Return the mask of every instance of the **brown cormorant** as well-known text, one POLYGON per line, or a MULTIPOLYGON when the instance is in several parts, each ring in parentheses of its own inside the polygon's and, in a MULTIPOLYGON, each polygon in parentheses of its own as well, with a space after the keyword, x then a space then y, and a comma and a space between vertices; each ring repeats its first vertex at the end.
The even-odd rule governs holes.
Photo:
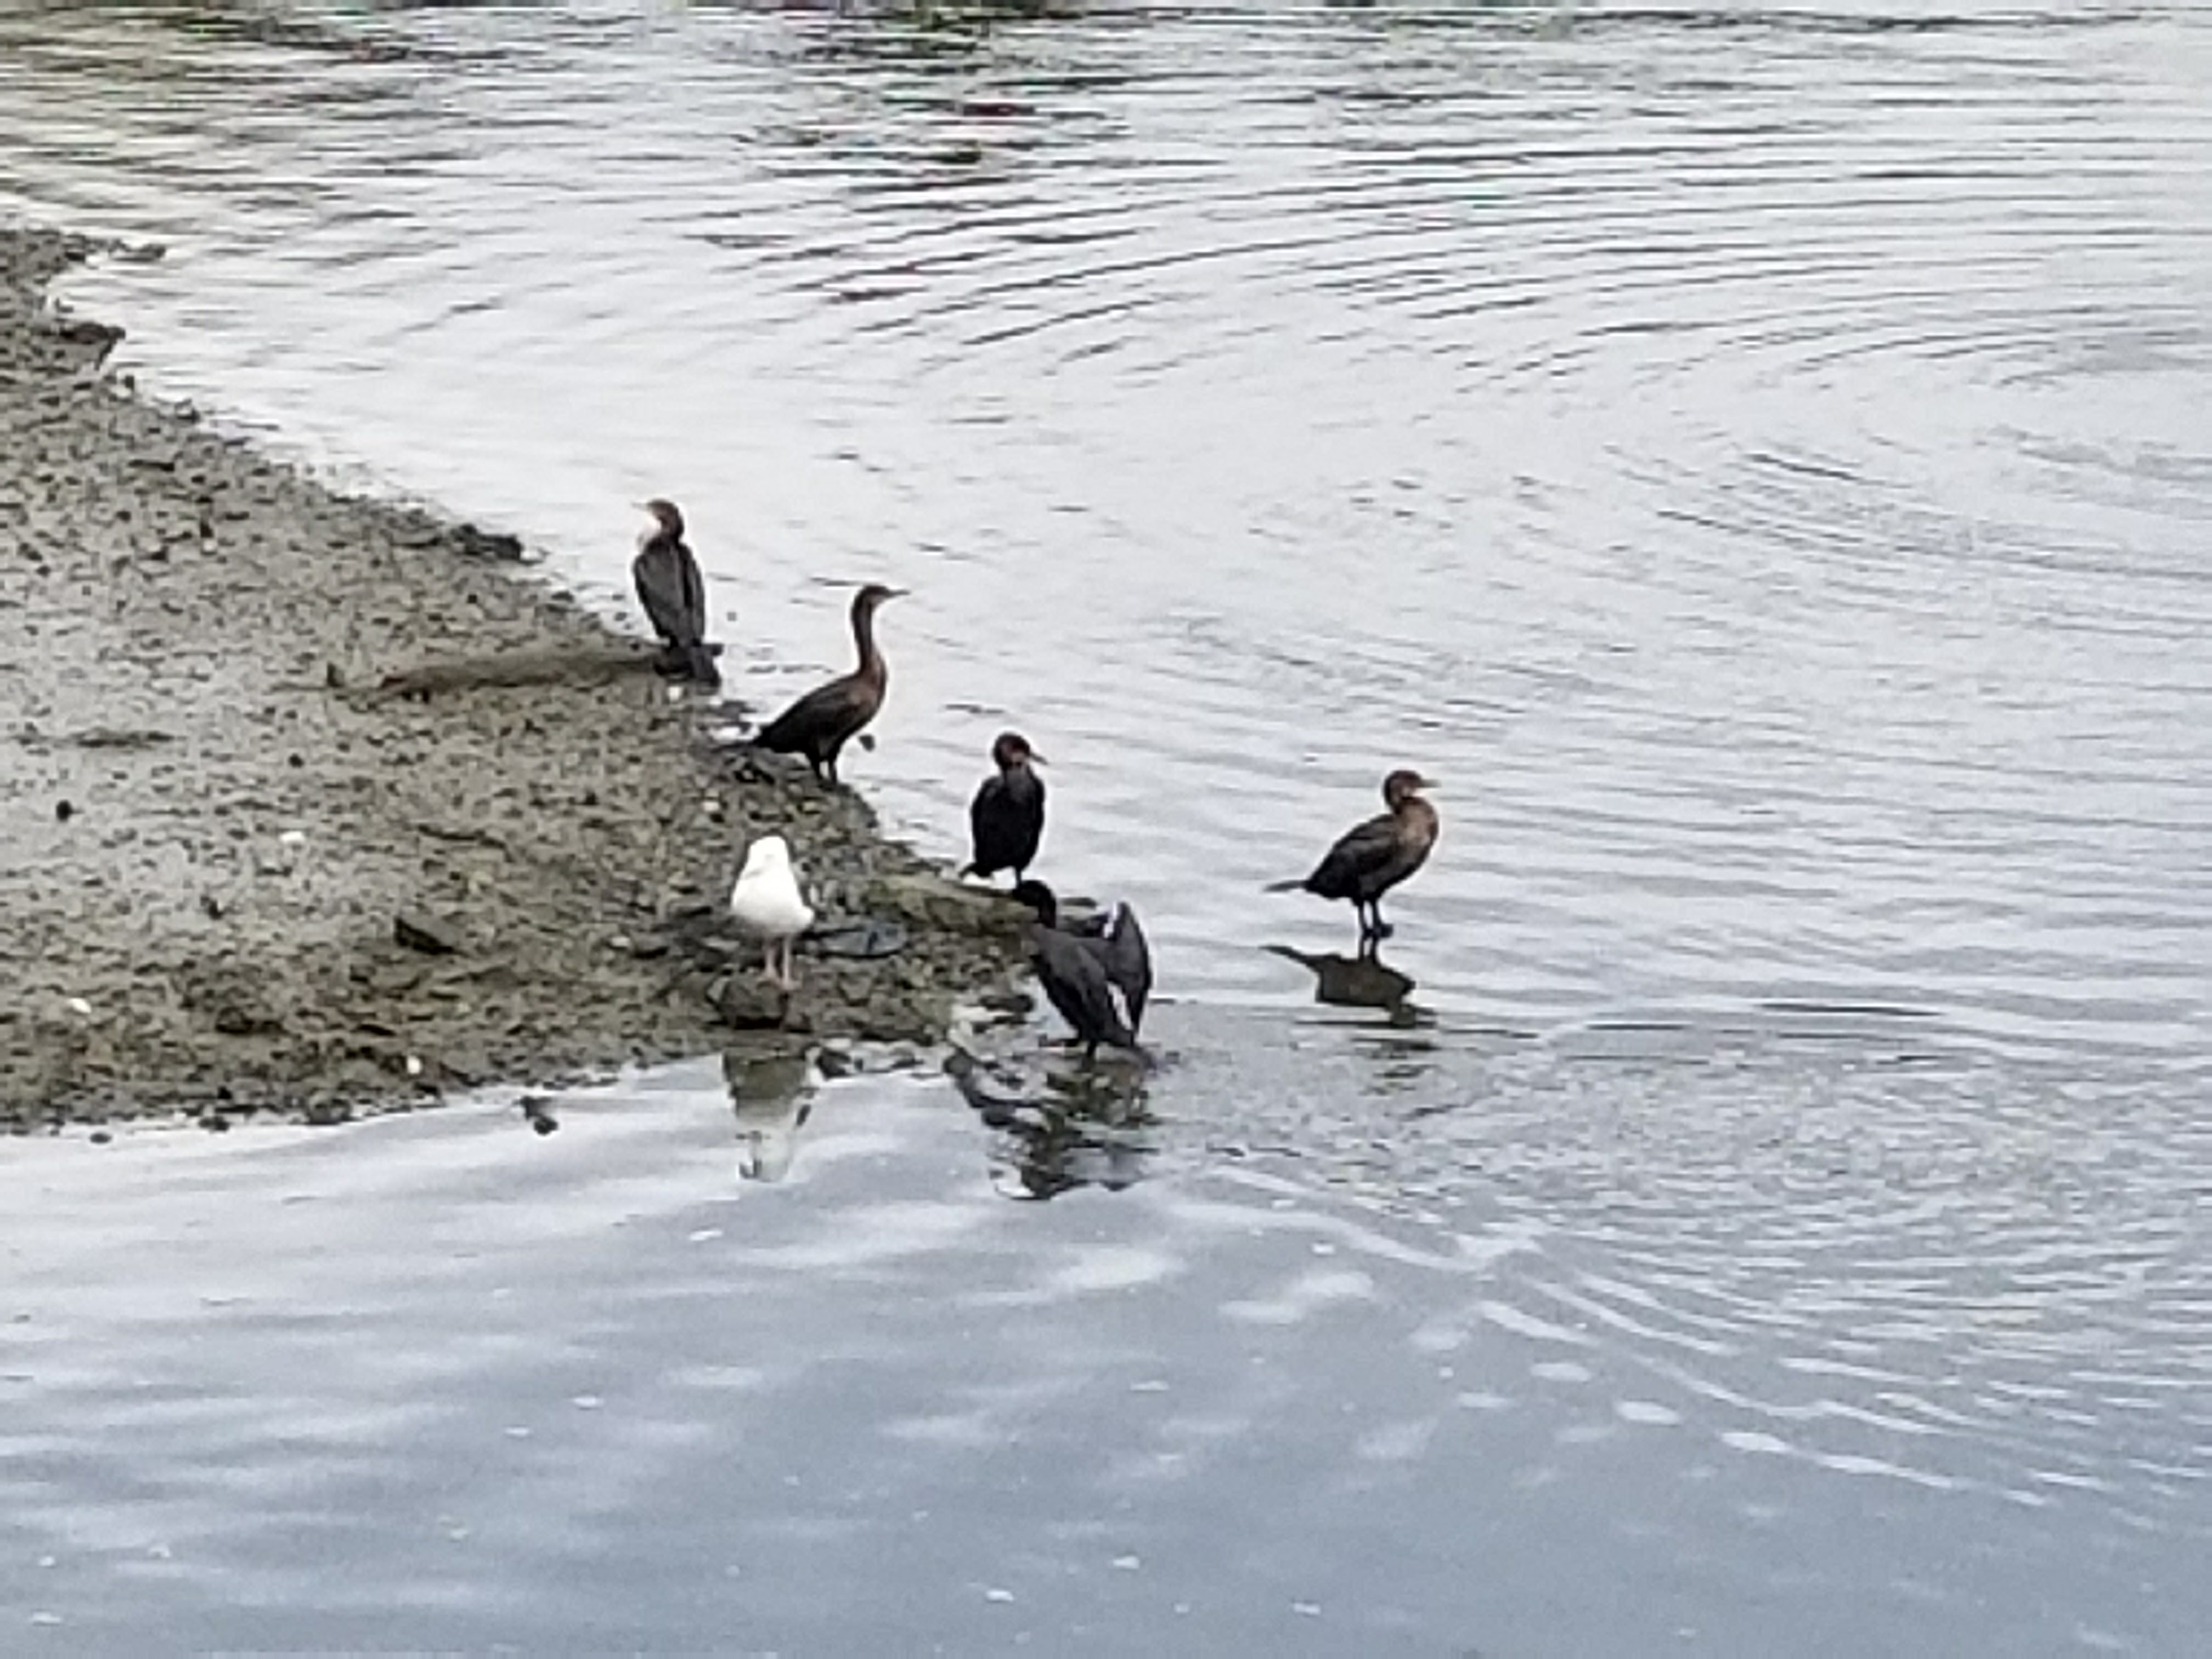
POLYGON ((837 757, 843 745, 867 726, 879 710, 887 686, 887 665, 874 640, 873 617, 879 605, 906 591, 872 583, 857 592, 851 607, 851 624, 860 659, 857 669, 805 694, 757 737, 755 745, 774 752, 805 755, 818 779, 836 785, 837 757))
POLYGON ((1036 857, 1043 826, 1046 787, 1030 768, 1045 763, 1021 735, 1010 732, 1000 734, 993 744, 992 758, 998 773, 981 784, 970 806, 973 859, 962 873, 989 878, 1002 870, 1012 870, 1019 882, 1036 857))
POLYGON ((1417 793, 1435 787, 1415 770, 1392 770, 1383 781, 1382 796, 1389 811, 1358 825, 1341 836, 1308 877, 1269 884, 1268 891, 1304 890, 1326 898, 1352 900, 1358 915, 1361 945, 1366 950, 1394 931, 1382 918, 1378 902, 1382 895, 1420 869, 1437 839, 1439 826, 1437 811, 1417 793))
POLYGON ((663 658, 672 669, 698 683, 711 687, 720 684, 713 653, 706 644, 707 611, 703 580, 697 562, 684 540, 684 522, 679 509, 666 499, 655 498, 642 504, 655 521, 655 528, 642 534, 631 568, 637 597, 663 646, 663 658))
MULTIPOLYGON (((1109 972, 1106 939, 1083 938, 1059 929, 1057 900, 1050 889, 1040 881, 1024 880, 1014 888, 1012 897, 1032 909, 1035 918, 1025 928, 1033 969, 1048 1000, 1073 1029, 1087 1057, 1093 1057, 1100 1043, 1134 1049, 1136 1038, 1116 1001, 1115 979, 1109 972)), ((1145 967, 1145 982, 1149 985, 1149 961, 1145 967)))

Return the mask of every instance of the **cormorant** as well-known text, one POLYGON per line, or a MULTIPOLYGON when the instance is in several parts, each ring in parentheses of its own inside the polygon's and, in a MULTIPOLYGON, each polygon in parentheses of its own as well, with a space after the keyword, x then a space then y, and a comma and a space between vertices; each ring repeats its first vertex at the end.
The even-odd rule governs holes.
POLYGON ((1397 769, 1386 776, 1382 789, 1388 811, 1355 827, 1338 840, 1311 873, 1304 878, 1271 884, 1267 891, 1302 890, 1328 899, 1351 899, 1358 915, 1361 946, 1367 950, 1395 931, 1382 920, 1378 904, 1382 896, 1414 873, 1425 862, 1437 840, 1439 826, 1437 811, 1417 793, 1434 786, 1416 771, 1397 769))
POLYGON ((1131 906, 1118 901, 1109 910, 1075 924, 1072 931, 1081 942, 1093 948, 1098 954, 1111 986, 1121 995, 1124 1020, 1133 1036, 1139 1032, 1152 981, 1149 943, 1131 906))
POLYGON ((974 859, 961 873, 988 878, 1010 868, 1019 881, 1036 856, 1042 832, 1046 788, 1030 768, 1045 763, 1021 735, 1010 732, 1000 734, 993 744, 992 758, 998 773, 981 785, 969 810, 974 859))
POLYGON ((1085 939, 1059 929, 1057 898, 1044 883, 1024 879, 1014 888, 1012 897, 1032 909, 1035 919, 1025 928, 1034 971, 1048 1000, 1071 1026, 1090 1059, 1101 1043, 1133 1049, 1137 1042, 1116 1002, 1103 939, 1085 939))
POLYGON ((655 521, 655 527, 641 534, 631 568, 637 597, 663 646, 663 659, 689 678, 710 688, 720 684, 720 674, 706 642, 707 613, 703 580, 696 558, 684 539, 685 526, 679 508, 665 499, 655 498, 642 504, 655 521))
POLYGON ((874 640, 873 617, 882 604, 906 592, 872 582, 857 592, 851 607, 851 624, 860 659, 858 668, 803 696, 757 736, 754 745, 774 752, 805 755, 819 780, 836 785, 837 757, 843 745, 866 726, 880 708, 887 684, 887 665, 874 640))
POLYGON ((748 849, 743 868, 733 886, 729 904, 730 914, 740 932, 763 943, 763 973, 787 989, 796 988, 792 965, 793 941, 811 924, 815 914, 805 901, 793 869, 787 844, 781 836, 769 835, 756 840, 748 849))

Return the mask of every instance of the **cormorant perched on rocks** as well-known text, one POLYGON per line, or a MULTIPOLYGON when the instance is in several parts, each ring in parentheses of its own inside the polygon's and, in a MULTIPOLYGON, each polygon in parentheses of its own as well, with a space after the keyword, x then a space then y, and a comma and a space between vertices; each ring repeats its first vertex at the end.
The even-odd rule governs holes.
POLYGON ((860 659, 857 669, 805 694, 754 739, 756 746, 773 752, 805 755, 819 780, 833 785, 837 782, 836 763, 841 748, 868 725, 880 708, 887 685, 887 665, 874 640, 873 617, 881 605, 906 591, 872 583, 857 592, 851 607, 851 624, 860 659))
POLYGON ((1358 915, 1361 946, 1366 951, 1394 931, 1381 917, 1380 897, 1418 871, 1426 860, 1437 837, 1440 825, 1435 808, 1417 793, 1434 786, 1415 770, 1392 770, 1383 781, 1382 796, 1389 811, 1358 825, 1341 836, 1308 877, 1269 884, 1268 891, 1302 890, 1328 899, 1351 899, 1358 915))
POLYGON ((781 835, 769 835, 752 842, 732 890, 728 909, 740 932, 762 942, 764 951, 763 972, 787 991, 797 985, 791 962, 794 939, 811 924, 815 914, 805 902, 793 868, 787 843, 781 835))
POLYGON ((1030 768, 1045 763, 1021 735, 1010 732, 1000 734, 993 744, 992 757, 998 774, 984 781, 974 799, 969 811, 974 858, 963 872, 988 878, 1002 870, 1012 870, 1019 882, 1036 857, 1044 824, 1045 787, 1030 768))
POLYGON ((689 678, 708 687, 720 685, 720 675, 706 642, 707 611, 703 580, 696 558, 684 539, 685 526, 680 510, 666 499, 656 498, 642 504, 655 521, 655 527, 640 536, 639 550, 631 564, 634 584, 641 605, 663 645, 663 659, 689 678))
MULTIPOLYGON (((1050 889, 1040 881, 1024 880, 1014 888, 1012 897, 1032 909, 1036 918, 1025 929, 1034 970, 1050 1002, 1073 1028, 1088 1058, 1094 1056, 1100 1043, 1134 1049, 1137 1040, 1116 1001, 1115 979, 1109 972, 1107 939, 1079 937, 1059 929, 1057 900, 1050 889)), ((1143 979, 1148 988, 1150 977, 1148 959, 1143 979)))

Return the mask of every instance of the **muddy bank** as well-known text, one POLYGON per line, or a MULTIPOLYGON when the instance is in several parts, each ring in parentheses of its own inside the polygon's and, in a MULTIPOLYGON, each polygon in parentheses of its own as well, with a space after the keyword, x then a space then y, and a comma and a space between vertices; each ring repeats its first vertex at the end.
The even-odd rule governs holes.
POLYGON ((92 245, 40 232, 0 228, 0 1122, 14 1127, 161 1112, 281 1109, 324 1118, 490 1081, 549 1082, 714 1048, 788 1048, 827 1037, 933 1038, 958 1000, 1003 988, 1014 946, 1008 907, 950 890, 912 853, 884 841, 857 798, 714 751, 704 731, 731 718, 653 676, 641 647, 523 573, 514 542, 398 506, 339 496, 101 374, 113 331, 46 308, 45 287, 92 245), (771 830, 788 836, 826 919, 795 999, 763 996, 714 920, 747 839, 771 830), (490 656, 520 665, 516 673, 449 675, 443 665, 490 656))

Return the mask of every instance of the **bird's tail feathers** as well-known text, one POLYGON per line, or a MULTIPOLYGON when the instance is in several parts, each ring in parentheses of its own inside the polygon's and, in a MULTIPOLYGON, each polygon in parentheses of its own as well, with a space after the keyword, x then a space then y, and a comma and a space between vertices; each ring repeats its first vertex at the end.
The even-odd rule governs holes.
POLYGON ((720 678, 712 649, 703 642, 690 646, 685 652, 687 671, 693 680, 704 686, 717 687, 720 684, 720 678))

